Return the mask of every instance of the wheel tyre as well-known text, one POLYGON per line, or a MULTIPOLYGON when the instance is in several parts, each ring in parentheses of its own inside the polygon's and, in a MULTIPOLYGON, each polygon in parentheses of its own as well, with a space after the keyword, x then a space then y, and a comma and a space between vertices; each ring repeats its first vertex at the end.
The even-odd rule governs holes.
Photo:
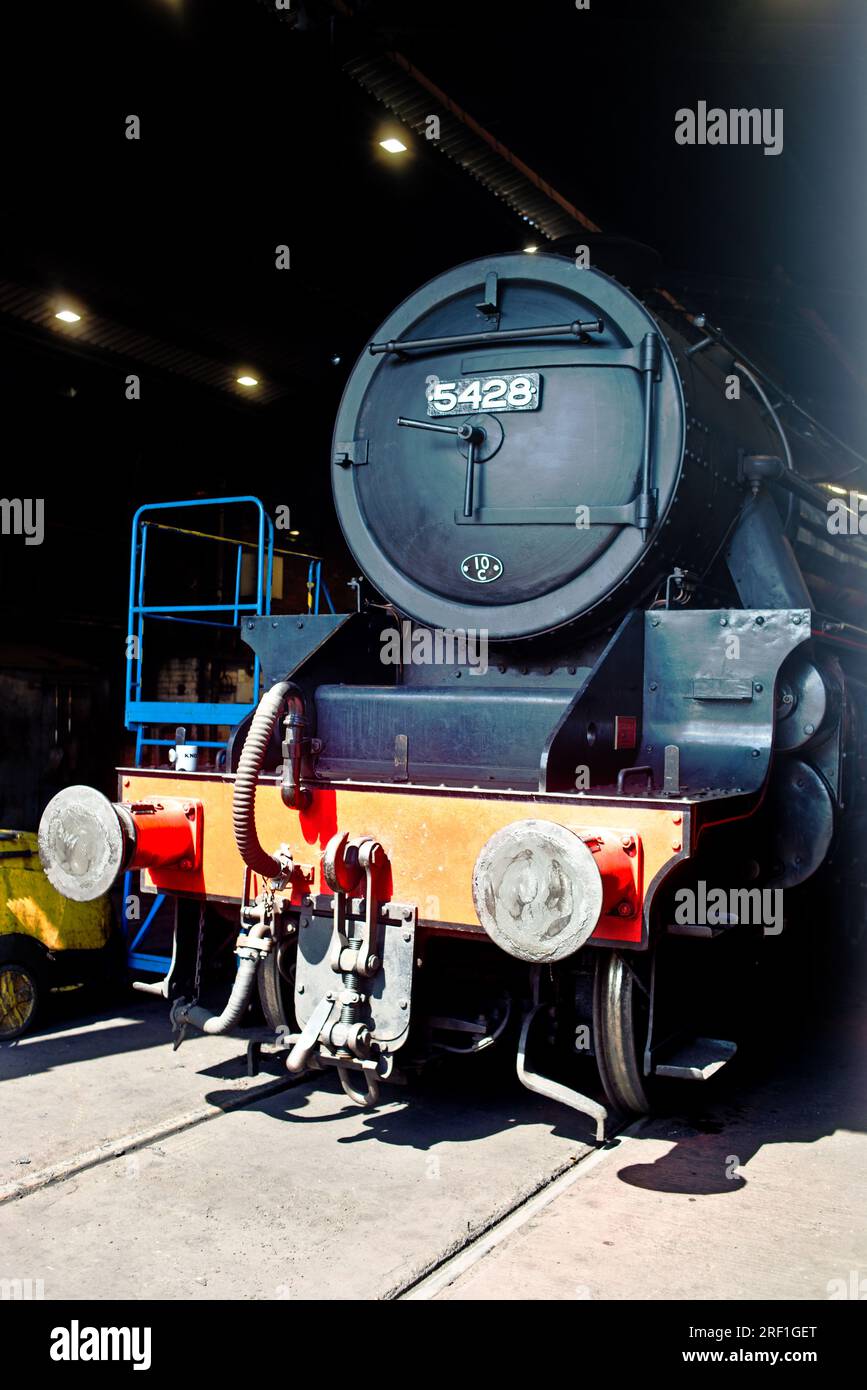
POLYGON ((257 980, 259 999, 267 1025, 276 1031, 282 1028, 295 1029, 294 1006, 294 978, 295 972, 294 947, 285 942, 275 944, 259 965, 257 980), (281 965, 285 974, 281 973, 281 965))
POLYGON ((594 984, 593 1009, 593 1026, 596 1061, 605 1094, 613 1107, 623 1113, 646 1114, 650 1109, 641 1063, 644 1040, 644 1027, 641 1023, 640 988, 636 983, 632 972, 617 951, 598 951, 594 984))
POLYGON ((34 1025, 41 1003, 41 988, 37 972, 31 963, 18 959, 0 959, 0 1043, 9 1042, 19 1038, 34 1025))

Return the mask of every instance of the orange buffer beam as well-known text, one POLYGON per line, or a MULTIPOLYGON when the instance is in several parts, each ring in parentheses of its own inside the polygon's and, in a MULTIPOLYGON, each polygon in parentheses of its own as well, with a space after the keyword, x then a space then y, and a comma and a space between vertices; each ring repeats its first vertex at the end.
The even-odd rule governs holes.
MULTIPOLYGON (((552 821, 584 835, 604 834, 620 843, 633 837, 631 894, 638 910, 630 917, 617 915, 624 892, 613 893, 594 933, 594 941, 636 945, 642 943, 642 905, 649 886, 690 851, 691 815, 684 808, 595 803, 589 798, 563 798, 437 789, 424 790, 352 785, 313 789, 311 807, 300 813, 284 807, 276 780, 265 780, 258 787, 256 806, 257 829, 262 845, 272 851, 286 843, 298 868, 310 870, 305 891, 331 893, 321 876, 320 856, 336 831, 373 837, 383 845, 391 865, 391 882, 382 891, 393 900, 416 904, 422 924, 480 931, 472 897, 472 873, 479 851, 494 832, 515 820, 532 817, 552 821)), ((240 901, 246 870, 236 848, 231 819, 233 777, 220 774, 184 774, 134 769, 120 772, 120 795, 127 802, 174 797, 201 802, 203 827, 200 864, 193 869, 154 866, 145 872, 145 881, 159 891, 202 895, 230 902, 240 901)))

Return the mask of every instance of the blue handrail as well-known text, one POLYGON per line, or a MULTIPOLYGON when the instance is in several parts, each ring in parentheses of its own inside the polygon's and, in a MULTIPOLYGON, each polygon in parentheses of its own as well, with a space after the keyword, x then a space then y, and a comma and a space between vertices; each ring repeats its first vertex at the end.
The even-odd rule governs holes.
MULTIPOLYGON (((132 520, 125 700, 125 727, 136 734, 136 764, 140 762, 142 747, 150 745, 166 746, 172 741, 144 738, 144 725, 189 723, 234 726, 255 708, 255 703, 225 702, 205 706, 189 701, 143 701, 141 697, 145 619, 182 622, 204 626, 237 627, 240 612, 270 615, 274 543, 274 526, 260 499, 250 495, 231 496, 144 504, 137 509, 132 520), (234 602, 226 604, 174 604, 148 605, 145 600, 145 578, 148 538, 148 518, 151 514, 168 510, 231 505, 252 505, 258 513, 257 539, 256 589, 254 602, 240 603, 241 564, 244 544, 239 542, 236 568, 234 602), (232 613, 235 623, 218 624, 202 616, 208 613, 232 613)), ((258 694, 260 678, 260 658, 256 655, 254 661, 253 686, 254 696, 258 694)), ((220 743, 206 742, 204 746, 220 747, 220 743)))
POLYGON ((321 574, 321 559, 311 559, 308 568, 307 588, 308 592, 308 607, 312 613, 319 615, 321 594, 324 594, 330 613, 335 615, 335 609, 326 583, 321 574))

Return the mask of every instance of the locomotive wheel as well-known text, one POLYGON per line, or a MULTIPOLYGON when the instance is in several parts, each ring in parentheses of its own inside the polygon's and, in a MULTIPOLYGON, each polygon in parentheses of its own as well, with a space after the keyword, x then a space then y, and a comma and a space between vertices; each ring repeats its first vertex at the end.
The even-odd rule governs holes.
POLYGON ((643 1114, 650 1110, 642 1067, 642 1057, 648 1021, 648 997, 629 965, 617 951, 600 950, 597 954, 593 1002, 593 1033, 597 1066, 606 1096, 613 1107, 621 1112, 643 1114))
POLYGON ((295 1028, 294 1002, 295 956, 296 947, 294 943, 283 940, 277 943, 260 964, 257 974, 257 980, 260 1003, 268 1026, 276 1031, 282 1027, 295 1028))

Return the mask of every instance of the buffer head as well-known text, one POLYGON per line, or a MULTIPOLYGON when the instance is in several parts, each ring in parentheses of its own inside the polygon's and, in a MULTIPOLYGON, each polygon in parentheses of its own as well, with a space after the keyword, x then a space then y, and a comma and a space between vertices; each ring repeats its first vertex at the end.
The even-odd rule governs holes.
POLYGON ((126 856, 126 839, 118 813, 112 803, 96 789, 85 786, 72 786, 57 793, 45 807, 38 830, 39 856, 46 875, 53 887, 66 898, 81 902, 96 899, 109 889, 123 866, 126 856))
POLYGON ((592 852, 574 832, 553 822, 529 819, 511 823, 494 833, 479 853, 473 876, 473 899, 480 922, 488 934, 506 953, 535 964, 549 964, 571 955, 585 943, 597 925, 603 905, 603 882, 592 852))

